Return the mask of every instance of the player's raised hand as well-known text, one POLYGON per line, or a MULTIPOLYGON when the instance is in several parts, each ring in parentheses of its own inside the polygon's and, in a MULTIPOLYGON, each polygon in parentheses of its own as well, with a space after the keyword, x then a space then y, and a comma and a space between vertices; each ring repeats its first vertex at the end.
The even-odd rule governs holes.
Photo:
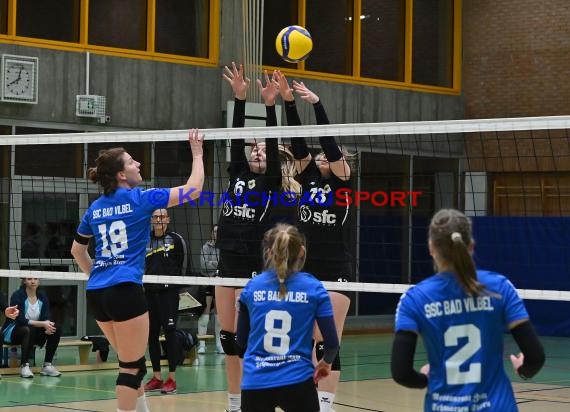
POLYGON ((244 76, 244 68, 242 64, 239 65, 239 69, 234 62, 232 62, 232 67, 224 66, 224 71, 223 76, 228 82, 231 86, 234 93, 235 97, 241 100, 245 100, 247 95, 247 91, 250 84, 250 80, 244 76))
POLYGON ((277 72, 276 70, 276 80, 278 84, 279 88, 279 92, 281 96, 284 101, 292 101, 294 100, 293 89, 291 88, 285 75, 278 70, 277 72))
POLYGON ((261 80, 257 79, 257 84, 259 88, 262 97, 264 101, 266 106, 274 106, 276 98, 279 94, 279 86, 276 80, 276 71, 273 72, 271 80, 266 70, 264 70, 264 74, 265 86, 261 80))
POLYGON ((203 146, 204 134, 199 132, 199 129, 190 129, 189 134, 189 142, 193 157, 198 157, 203 156, 203 146))
POLYGON ((314 104, 318 102, 319 101, 319 97, 313 92, 302 82, 293 81, 293 88, 298 95, 304 100, 310 102, 308 103, 314 104))

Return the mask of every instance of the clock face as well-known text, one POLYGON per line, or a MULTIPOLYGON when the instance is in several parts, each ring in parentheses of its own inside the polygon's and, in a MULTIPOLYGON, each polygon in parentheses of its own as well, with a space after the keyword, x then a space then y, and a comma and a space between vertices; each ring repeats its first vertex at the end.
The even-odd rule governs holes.
POLYGON ((14 58, 14 56, 9 56, 4 55, 2 61, 2 100, 10 102, 31 103, 37 103, 37 59, 33 58, 14 58))
POLYGON ((5 96, 14 97, 31 97, 32 87, 32 75, 29 64, 17 63, 11 63, 6 65, 4 78, 5 90, 5 96))

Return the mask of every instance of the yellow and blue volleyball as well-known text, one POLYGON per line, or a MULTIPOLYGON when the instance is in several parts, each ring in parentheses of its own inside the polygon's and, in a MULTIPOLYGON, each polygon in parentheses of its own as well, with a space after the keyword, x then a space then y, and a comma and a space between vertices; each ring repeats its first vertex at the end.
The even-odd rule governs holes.
POLYGON ((276 48, 277 52, 283 60, 292 63, 296 63, 305 60, 309 55, 312 50, 313 44, 310 33, 304 28, 296 25, 292 25, 284 28, 279 33, 276 38, 276 48))

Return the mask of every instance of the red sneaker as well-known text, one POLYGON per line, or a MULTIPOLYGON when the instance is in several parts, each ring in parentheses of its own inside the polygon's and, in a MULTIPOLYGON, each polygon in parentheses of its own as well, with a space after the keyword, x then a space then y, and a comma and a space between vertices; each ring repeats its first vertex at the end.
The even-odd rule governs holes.
POLYGON ((175 381, 170 378, 162 385, 161 393, 164 394, 176 393, 177 388, 176 383, 175 381))
POLYGON ((163 387, 163 381, 158 379, 154 377, 153 377, 144 385, 144 390, 148 392, 161 390, 163 387))

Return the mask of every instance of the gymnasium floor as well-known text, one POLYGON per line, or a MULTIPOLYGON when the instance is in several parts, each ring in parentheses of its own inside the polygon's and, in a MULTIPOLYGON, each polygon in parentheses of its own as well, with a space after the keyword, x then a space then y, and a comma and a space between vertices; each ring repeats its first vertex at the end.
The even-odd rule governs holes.
MULTIPOLYGON (((423 391, 406 389, 395 384, 389 377, 389 360, 392 336, 388 334, 374 335, 356 335, 345 337, 343 341, 343 377, 334 407, 337 412, 403 412, 423 410, 423 391)), ((25 379, 15 376, 4 376, 0 381, 0 408, 2 412, 52 411, 89 412, 115 412, 114 387, 116 371, 99 371, 95 372, 65 372, 60 379, 37 376, 33 379, 25 379)), ((200 365, 180 367, 177 372, 178 393, 174 395, 149 394, 149 404, 153 412, 177 412, 188 411, 197 412, 224 411, 226 404, 223 361, 223 356, 211 353, 199 356, 200 365)), ((514 378, 514 385, 520 410, 526 412, 534 411, 547 412, 570 410, 570 358, 568 354, 570 338, 543 338, 547 356, 546 366, 531 383, 514 378)), ((515 352, 516 345, 508 338, 506 346, 506 362, 509 354, 515 352)), ((418 365, 425 363, 424 349, 420 347, 417 355, 418 365)), ((71 348, 60 349, 58 356, 74 356, 71 348)), ((44 353, 38 352, 40 360, 44 353)))

